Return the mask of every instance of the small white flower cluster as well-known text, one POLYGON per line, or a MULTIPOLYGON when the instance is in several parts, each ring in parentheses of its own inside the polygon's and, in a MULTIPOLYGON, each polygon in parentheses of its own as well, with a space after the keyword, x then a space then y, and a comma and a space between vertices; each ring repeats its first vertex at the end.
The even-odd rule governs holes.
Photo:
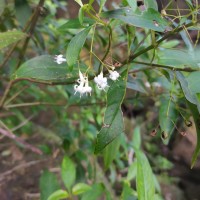
MULTIPOLYGON (((79 73, 79 79, 77 80, 78 84, 74 85, 75 95, 77 92, 80 93, 80 97, 84 94, 86 94, 87 96, 88 92, 91 96, 92 89, 89 85, 88 77, 82 74, 80 70, 79 73)), ((107 81, 107 77, 105 77, 104 78, 103 73, 102 71, 99 75, 94 78, 94 81, 97 85, 98 89, 103 90, 105 91, 106 87, 109 87, 107 81)), ((114 81, 116 81, 119 77, 120 76, 118 72, 117 71, 113 71, 109 70, 110 75, 109 76, 110 79, 114 81)))
MULTIPOLYGON (((97 85, 98 89, 102 90, 106 90, 105 89, 107 86, 108 88, 107 79, 106 77, 103 77, 103 72, 101 72, 98 76, 94 78, 94 81, 97 85)), ((120 76, 118 72, 116 71, 108 70, 110 74, 109 77, 111 80, 116 81, 119 77, 120 76)))
POLYGON ((77 80, 78 84, 74 85, 75 95, 77 92, 80 93, 80 97, 84 94, 86 94, 87 96, 88 92, 91 96, 92 88, 89 86, 88 77, 82 74, 80 70, 79 73, 79 79, 77 80))
POLYGON ((63 56, 62 54, 58 55, 55 55, 54 60, 57 64, 63 64, 61 63, 66 62, 66 60, 63 56))

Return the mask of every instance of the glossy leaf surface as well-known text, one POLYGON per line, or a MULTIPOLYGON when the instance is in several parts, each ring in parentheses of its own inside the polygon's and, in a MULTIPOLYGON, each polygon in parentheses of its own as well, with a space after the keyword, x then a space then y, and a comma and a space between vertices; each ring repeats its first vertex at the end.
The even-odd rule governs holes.
POLYGON ((127 24, 132 25, 137 27, 146 28, 160 32, 164 32, 167 29, 169 29, 168 22, 164 19, 162 18, 160 13, 151 8, 146 11, 145 11, 140 14, 138 14, 132 13, 130 9, 124 8, 125 9, 120 9, 112 11, 110 11, 102 13, 102 17, 109 18, 119 19, 120 20, 127 24))
POLYGON ((79 54, 84 44, 88 34, 91 28, 92 27, 89 27, 83 30, 73 37, 68 45, 67 50, 66 56, 68 65, 69 65, 71 69, 73 69, 73 65, 76 64, 79 56, 79 54))
POLYGON ((107 93, 107 106, 104 117, 104 124, 97 136, 97 142, 95 148, 95 153, 99 153, 101 151, 118 136, 124 131, 124 126, 122 113, 121 108, 122 101, 123 101, 126 89, 126 81, 127 71, 125 71, 121 76, 118 81, 114 82, 111 84, 107 93))
POLYGON ((43 55, 31 59, 21 65, 19 69, 13 74, 13 78, 15 79, 20 78, 28 78, 45 81, 59 81, 74 80, 74 77, 78 75, 78 70, 76 69, 71 72, 66 62, 65 62, 61 64, 57 64, 54 59, 54 56, 47 55, 43 55))

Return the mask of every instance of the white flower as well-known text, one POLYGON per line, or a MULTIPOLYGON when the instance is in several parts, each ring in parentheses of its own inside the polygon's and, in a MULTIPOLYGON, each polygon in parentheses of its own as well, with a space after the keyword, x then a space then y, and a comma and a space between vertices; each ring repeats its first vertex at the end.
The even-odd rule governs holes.
POLYGON ((80 97, 84 94, 86 94, 87 96, 88 92, 91 96, 92 89, 89 85, 88 78, 89 77, 85 76, 79 71, 79 79, 77 81, 79 85, 75 84, 77 85, 74 85, 75 95, 77 92, 80 93, 80 97))
POLYGON ((108 87, 107 80, 107 78, 105 77, 103 77, 103 72, 101 72, 98 76, 94 78, 94 82, 98 85, 96 86, 101 90, 105 90, 106 87, 108 87))
POLYGON ((60 55, 56 55, 54 58, 56 63, 57 61, 57 64, 63 64, 61 63, 66 62, 66 59, 62 57, 64 56, 61 54, 60 55))
POLYGON ((118 79, 120 75, 119 74, 117 71, 113 71, 109 70, 109 74, 110 72, 109 78, 113 80, 114 81, 118 79))

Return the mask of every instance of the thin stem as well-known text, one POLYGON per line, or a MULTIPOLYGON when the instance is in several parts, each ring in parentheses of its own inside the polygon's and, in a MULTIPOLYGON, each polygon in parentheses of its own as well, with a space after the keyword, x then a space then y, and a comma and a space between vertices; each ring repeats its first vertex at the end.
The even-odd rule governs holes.
MULTIPOLYGON (((11 56, 14 51, 16 47, 21 41, 20 39, 19 41, 14 44, 8 52, 5 58, 0 66, 1 69, 7 62, 11 56)), ((30 16, 32 17, 30 17, 22 31, 22 32, 26 32, 26 31, 28 28, 33 18, 34 14, 32 15, 30 16)))
POLYGON ((23 48, 20 55, 19 56, 19 60, 17 65, 17 69, 19 67, 22 61, 27 48, 29 42, 34 32, 35 27, 37 23, 38 19, 40 15, 41 7, 42 9, 45 0, 40 0, 34 14, 34 17, 33 17, 31 25, 29 31, 28 36, 25 41, 23 47, 23 48))
MULTIPOLYGON (((103 63, 106 58, 109 52, 111 47, 112 35, 112 28, 109 26, 108 25, 109 31, 109 36, 108 47, 104 56, 101 61, 102 61, 103 63)), ((102 64, 100 63, 99 68, 99 72, 102 70, 100 69, 102 64)))
POLYGON ((167 65, 157 64, 153 63, 149 63, 137 61, 133 61, 132 63, 140 64, 150 66, 150 67, 143 69, 142 70, 142 71, 147 69, 151 69, 155 67, 158 68, 162 68, 169 69, 175 71, 182 71, 189 72, 200 71, 200 69, 194 69, 187 67, 189 68, 175 68, 171 66, 167 65))
MULTIPOLYGON (((157 44, 157 46, 162 42, 168 38, 181 31, 184 29, 184 28, 193 26, 197 23, 192 22, 187 24, 183 27, 183 26, 175 28, 173 31, 169 32, 156 42, 157 44)), ((153 45, 151 45, 146 48, 133 55, 129 57, 129 61, 128 62, 132 62, 134 59, 143 54, 156 47, 153 45)), ((124 63, 123 61, 123 64, 127 64, 127 62, 126 60, 124 63)))

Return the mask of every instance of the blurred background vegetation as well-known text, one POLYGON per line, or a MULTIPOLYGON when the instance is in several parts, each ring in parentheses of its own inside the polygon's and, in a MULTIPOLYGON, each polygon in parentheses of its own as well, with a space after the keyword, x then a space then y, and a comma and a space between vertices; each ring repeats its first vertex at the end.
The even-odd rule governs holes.
MULTIPOLYGON (((147 71, 142 65, 134 63, 132 76, 122 108, 125 122, 125 133, 119 137, 99 156, 94 156, 94 148, 97 134, 102 125, 106 102, 106 93, 102 93, 95 89, 92 96, 80 98, 74 95, 73 85, 47 85, 30 82, 25 80, 17 83, 10 90, 8 97, 5 102, 5 108, 0 110, 1 127, 6 127, 19 138, 23 139, 25 143, 0 135, 0 200, 6 200, 39 199, 46 200, 52 192, 63 186, 60 174, 60 165, 64 155, 70 156, 76 167, 76 182, 83 182, 93 186, 92 194, 88 192, 83 195, 82 199, 105 199, 133 199, 137 199, 135 188, 136 167, 133 156, 135 146, 141 148, 147 156, 154 174, 154 179, 156 190, 159 195, 158 199, 173 200, 200 200, 200 164, 198 160, 194 168, 190 171, 191 156, 196 144, 196 135, 194 126, 190 126, 193 122, 187 110, 180 99, 179 105, 175 105, 178 110, 174 121, 176 125, 173 136, 168 145, 164 145, 162 141, 166 139, 159 126, 159 107, 165 104, 160 96, 171 91, 171 84, 162 74, 159 70, 147 71), (181 133, 188 132, 185 138, 181 133)), ((21 30, 30 36, 26 39, 2 49, 0 53, 0 68, 1 72, 0 95, 2 97, 9 81, 10 77, 22 63, 36 56, 47 54, 52 55, 65 54, 65 50, 72 37, 77 33, 76 29, 67 29, 62 26, 68 19, 77 18, 79 7, 74 1, 46 0, 42 3, 42 9, 38 9, 38 17, 35 24, 29 23, 38 7, 39 0, 0 0, 0 32, 15 30, 21 30)), ((126 30, 113 19, 113 40, 112 44, 114 57, 119 61, 123 61, 126 50, 126 30)), ((103 57, 105 48, 108 42, 108 35, 106 31, 99 28, 96 30, 94 50, 99 57, 103 57)), ((178 35, 169 42, 164 42, 160 47, 167 48, 184 48, 184 44, 178 35)), ((168 13, 174 14, 173 8, 187 8, 185 1, 172 1, 168 13)), ((116 9, 122 4, 126 5, 126 1, 113 0, 107 2, 105 8, 110 9, 116 9)), ((81 57, 87 64, 88 60, 87 51, 90 47, 91 37, 86 42, 86 48, 81 51, 81 57)), ((137 46, 143 37, 144 31, 133 32, 135 38, 133 46, 137 46)), ((167 5, 170 1, 157 1, 160 10, 167 5)), ((197 32, 193 31, 190 34, 192 41, 196 41, 197 32)), ((153 51, 143 55, 144 59, 151 58, 153 51)), ((144 41, 144 46, 150 45, 150 38, 144 41)), ((95 0, 93 8, 98 9, 98 4, 95 0)), ((138 6, 143 6, 142 1, 138 1, 138 6)), ((93 65, 98 65, 98 59, 93 65)), ((170 53, 169 57, 174 56, 170 53)))

